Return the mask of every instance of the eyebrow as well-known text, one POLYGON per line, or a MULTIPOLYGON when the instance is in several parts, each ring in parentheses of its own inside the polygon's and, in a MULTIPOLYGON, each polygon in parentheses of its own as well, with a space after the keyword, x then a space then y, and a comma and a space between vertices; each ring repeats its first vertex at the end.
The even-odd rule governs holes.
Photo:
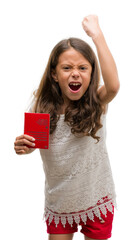
MULTIPOLYGON (((68 63, 65 63, 61 64, 61 66, 68 65, 68 66, 72 66, 74 64, 68 63)), ((90 64, 82 63, 80 64, 77 65, 79 66, 90 66, 90 64)))

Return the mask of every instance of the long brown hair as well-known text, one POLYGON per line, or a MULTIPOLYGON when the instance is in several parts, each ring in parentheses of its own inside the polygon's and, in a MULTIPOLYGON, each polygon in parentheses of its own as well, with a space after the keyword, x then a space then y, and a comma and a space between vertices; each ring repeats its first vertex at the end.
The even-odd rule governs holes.
POLYGON ((68 38, 70 39, 65 39, 59 42, 53 49, 50 55, 46 68, 39 86, 35 94, 35 104, 32 112, 46 113, 50 113, 50 134, 52 134, 56 128, 56 126, 60 116, 59 111, 64 102, 59 84, 53 79, 52 74, 55 70, 58 63, 59 56, 65 51, 72 47, 77 51, 81 53, 89 62, 91 64, 92 68, 91 78, 89 86, 82 98, 76 101, 70 101, 69 105, 65 111, 65 120, 71 128, 71 132, 76 135, 85 136, 90 136, 99 141, 99 137, 95 134, 102 126, 100 119, 103 111, 103 109, 97 94, 97 90, 99 85, 100 77, 100 73, 98 63, 95 54, 90 46, 84 41, 80 39, 76 38, 68 38))

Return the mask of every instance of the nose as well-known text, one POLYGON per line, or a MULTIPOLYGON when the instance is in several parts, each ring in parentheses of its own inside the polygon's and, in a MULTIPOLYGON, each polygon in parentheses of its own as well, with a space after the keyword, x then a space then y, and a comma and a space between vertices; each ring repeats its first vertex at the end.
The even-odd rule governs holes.
POLYGON ((79 72, 77 70, 73 70, 72 73, 72 77, 77 79, 79 76, 79 72))

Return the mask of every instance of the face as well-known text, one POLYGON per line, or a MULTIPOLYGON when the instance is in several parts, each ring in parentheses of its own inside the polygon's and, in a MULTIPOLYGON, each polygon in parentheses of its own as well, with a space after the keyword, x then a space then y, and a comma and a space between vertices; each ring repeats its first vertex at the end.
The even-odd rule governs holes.
POLYGON ((71 100, 78 100, 83 96, 87 89, 89 85, 91 76, 92 68, 90 64, 86 58, 80 53, 74 49, 70 48, 59 56, 59 60, 57 65, 56 68, 56 72, 52 74, 52 75, 55 80, 59 84, 65 104, 67 104, 71 100))

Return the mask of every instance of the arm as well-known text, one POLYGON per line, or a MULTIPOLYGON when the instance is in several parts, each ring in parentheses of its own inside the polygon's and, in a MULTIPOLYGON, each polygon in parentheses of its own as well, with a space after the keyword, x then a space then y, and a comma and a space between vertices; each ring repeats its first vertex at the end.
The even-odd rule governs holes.
POLYGON ((87 35, 91 37, 96 47, 100 64, 102 75, 104 81, 104 85, 98 90, 98 94, 100 99, 103 104, 106 104, 110 102, 116 95, 119 89, 120 84, 119 83, 118 75, 116 65, 111 53, 108 47, 103 34, 100 28, 98 21, 98 17, 93 15, 89 15, 88 17, 84 18, 83 23, 83 27, 87 34, 87 35))

